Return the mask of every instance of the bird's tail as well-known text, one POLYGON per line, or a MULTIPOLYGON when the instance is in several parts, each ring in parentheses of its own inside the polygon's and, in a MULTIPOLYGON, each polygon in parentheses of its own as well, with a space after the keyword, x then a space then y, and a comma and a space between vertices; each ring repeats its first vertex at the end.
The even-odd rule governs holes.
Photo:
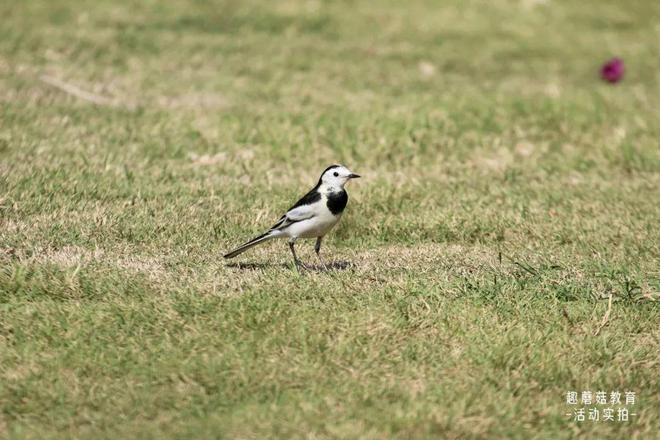
POLYGON ((270 239, 280 236, 280 231, 274 230, 269 230, 269 231, 261 235, 254 238, 228 253, 223 256, 227 259, 235 257, 240 254, 257 245, 270 239))

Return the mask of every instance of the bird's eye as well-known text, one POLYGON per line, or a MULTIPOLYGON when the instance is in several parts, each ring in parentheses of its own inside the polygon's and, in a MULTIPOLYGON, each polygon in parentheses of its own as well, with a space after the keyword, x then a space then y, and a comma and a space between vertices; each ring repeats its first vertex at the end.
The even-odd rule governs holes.
POLYGON ((336 178, 337 176, 338 178, 339 174, 338 172, 334 172, 333 174, 336 178))

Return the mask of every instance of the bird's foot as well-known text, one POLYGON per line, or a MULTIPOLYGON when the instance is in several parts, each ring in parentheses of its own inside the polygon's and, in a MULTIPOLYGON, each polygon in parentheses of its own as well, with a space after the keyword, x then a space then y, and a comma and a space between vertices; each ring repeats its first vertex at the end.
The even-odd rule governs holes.
POLYGON ((311 269, 301 261, 299 260, 295 260, 295 266, 298 272, 300 272, 301 269, 308 271, 311 269))
POLYGON ((320 264, 319 269, 326 272, 330 270, 329 268, 323 260, 319 260, 320 264))

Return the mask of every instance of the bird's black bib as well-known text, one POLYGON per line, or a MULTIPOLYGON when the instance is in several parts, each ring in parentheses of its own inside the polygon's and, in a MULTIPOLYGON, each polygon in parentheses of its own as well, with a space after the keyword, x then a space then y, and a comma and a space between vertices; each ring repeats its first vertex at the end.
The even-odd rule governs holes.
POLYGON ((346 206, 348 201, 348 196, 346 191, 342 189, 342 191, 330 193, 327 197, 327 206, 333 215, 337 215, 342 213, 346 206))

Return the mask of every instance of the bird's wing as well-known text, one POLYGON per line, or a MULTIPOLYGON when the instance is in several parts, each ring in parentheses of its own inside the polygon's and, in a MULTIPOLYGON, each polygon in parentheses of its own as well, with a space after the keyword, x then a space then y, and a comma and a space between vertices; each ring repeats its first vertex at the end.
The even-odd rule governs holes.
POLYGON ((308 219, 316 215, 316 207, 313 205, 302 205, 288 211, 285 215, 289 220, 294 221, 299 221, 303 220, 308 219))
POLYGON ((316 209, 315 204, 322 199, 321 195, 318 191, 319 183, 299 200, 280 218, 276 224, 271 227, 271 230, 279 229, 283 229, 293 223, 308 219, 316 215, 316 209))
POLYGON ((317 214, 314 206, 310 205, 300 205, 289 210, 286 214, 282 216, 276 224, 271 227, 271 230, 276 229, 281 229, 285 228, 293 223, 312 218, 317 214))

